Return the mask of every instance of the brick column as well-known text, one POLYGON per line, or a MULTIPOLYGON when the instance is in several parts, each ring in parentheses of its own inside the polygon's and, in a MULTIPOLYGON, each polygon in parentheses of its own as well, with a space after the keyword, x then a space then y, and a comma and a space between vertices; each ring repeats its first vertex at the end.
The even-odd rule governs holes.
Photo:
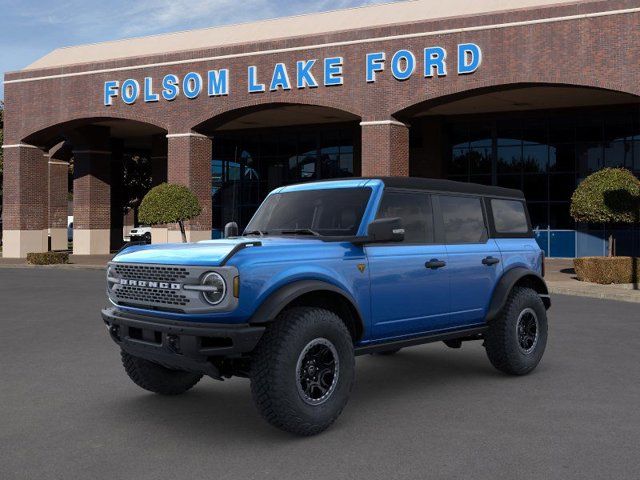
MULTIPOLYGON (((168 145, 166 135, 152 135, 151 148, 151 153, 152 187, 156 186, 167 181, 168 158, 167 151, 168 145)), ((165 225, 152 226, 152 243, 168 243, 168 235, 169 228, 165 225)))
MULTIPOLYGON (((199 200, 203 214, 186 224, 187 238, 190 242, 211 238, 212 214, 211 201, 211 172, 212 142, 210 138, 193 132, 185 133, 168 134, 168 182, 187 186, 192 190, 199 200)), ((181 236, 177 225, 169 225, 168 242, 181 242, 181 236)))
POLYGON ((3 244, 2 257, 7 258, 24 258, 29 253, 47 252, 48 248, 47 234, 48 206, 48 201, 46 193, 48 188, 48 169, 47 158, 42 150, 36 146, 24 144, 3 146, 4 159, 3 196, 3 244))
POLYGON ((74 169, 73 183, 74 187, 73 209, 74 213, 73 253, 80 255, 101 255, 110 253, 111 215, 112 210, 111 199, 111 188, 112 154, 110 142, 110 131, 109 127, 93 126, 79 127, 68 135, 73 147, 74 169))
POLYGON ((51 242, 51 250, 68 250, 67 222, 68 210, 67 206, 68 198, 68 177, 69 165, 67 162, 56 159, 54 155, 50 155, 48 165, 48 172, 49 222, 49 227, 51 242))
POLYGON ((384 120, 382 121, 364 121, 360 123, 362 132, 362 149, 361 153, 362 163, 362 176, 409 176, 409 127, 403 123, 393 120, 384 120))

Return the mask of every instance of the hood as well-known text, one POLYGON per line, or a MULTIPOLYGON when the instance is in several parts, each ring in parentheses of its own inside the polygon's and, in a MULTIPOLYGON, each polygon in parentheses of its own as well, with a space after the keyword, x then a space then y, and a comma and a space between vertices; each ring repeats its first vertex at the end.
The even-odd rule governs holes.
POLYGON ((264 247, 271 246, 284 246, 291 247, 297 245, 310 245, 324 242, 315 238, 299 237, 266 237, 260 238, 252 236, 250 237, 240 237, 232 239, 211 240, 194 243, 182 243, 133 246, 124 249, 114 257, 113 261, 127 263, 205 266, 218 266, 223 260, 239 244, 245 242, 261 242, 264 247))

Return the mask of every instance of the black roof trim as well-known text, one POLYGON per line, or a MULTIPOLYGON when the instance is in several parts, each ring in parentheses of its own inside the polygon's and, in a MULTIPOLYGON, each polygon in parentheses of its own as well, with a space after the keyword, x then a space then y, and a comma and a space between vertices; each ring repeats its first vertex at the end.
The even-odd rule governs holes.
POLYGON ((386 187, 403 189, 424 190, 451 193, 468 194, 485 196, 506 197, 524 199, 524 195, 522 191, 500 187, 441 179, 437 179, 414 177, 362 177, 365 179, 375 179, 380 180, 384 183, 386 187))

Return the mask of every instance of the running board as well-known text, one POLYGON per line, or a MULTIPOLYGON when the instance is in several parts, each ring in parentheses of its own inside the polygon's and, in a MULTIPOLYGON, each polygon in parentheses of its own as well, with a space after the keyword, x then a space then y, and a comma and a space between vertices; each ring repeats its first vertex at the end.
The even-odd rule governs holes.
POLYGON ((370 344, 357 347, 354 350, 355 355, 361 355, 396 349, 447 340, 460 339, 466 339, 470 340, 475 339, 470 337, 478 337, 487 330, 488 326, 481 326, 462 330, 434 333, 417 337, 381 343, 370 344))

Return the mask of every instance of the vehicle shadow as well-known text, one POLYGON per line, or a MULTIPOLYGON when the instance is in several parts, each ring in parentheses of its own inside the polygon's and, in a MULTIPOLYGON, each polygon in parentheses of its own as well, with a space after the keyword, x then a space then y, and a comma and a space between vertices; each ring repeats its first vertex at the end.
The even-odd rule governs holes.
MULTIPOLYGON (((460 385, 472 382, 501 381, 509 378, 493 370, 482 350, 475 348, 472 352, 443 350, 439 347, 419 347, 403 350, 394 356, 369 356, 359 357, 356 367, 356 380, 347 409, 351 419, 349 423, 339 422, 336 428, 355 429, 360 415, 377 415, 372 409, 387 408, 393 399, 400 399, 404 402, 437 400, 442 401, 438 396, 447 396, 460 385)), ((287 442, 296 438, 267 425, 258 414, 253 404, 249 387, 249 381, 245 379, 234 379, 220 383, 204 378, 193 390, 183 395, 174 397, 164 397, 140 391, 136 394, 115 398, 108 403, 116 403, 111 408, 118 412, 118 420, 129 425, 133 422, 154 424, 159 423, 176 435, 187 435, 191 441, 201 439, 209 442, 218 437, 228 443, 234 438, 239 440, 259 443, 265 440, 287 442)))

